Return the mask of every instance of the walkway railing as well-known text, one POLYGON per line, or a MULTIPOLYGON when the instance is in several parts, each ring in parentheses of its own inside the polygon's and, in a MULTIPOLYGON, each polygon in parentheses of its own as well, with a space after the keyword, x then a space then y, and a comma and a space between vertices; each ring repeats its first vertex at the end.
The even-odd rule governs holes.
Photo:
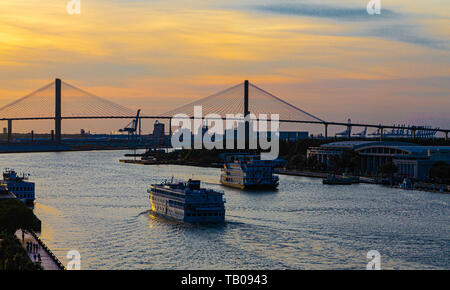
POLYGON ((60 262, 60 261, 46 245, 33 231, 30 231, 31 235, 37 240, 40 245, 49 255, 60 269, 61 270, 66 270, 65 266, 60 262))

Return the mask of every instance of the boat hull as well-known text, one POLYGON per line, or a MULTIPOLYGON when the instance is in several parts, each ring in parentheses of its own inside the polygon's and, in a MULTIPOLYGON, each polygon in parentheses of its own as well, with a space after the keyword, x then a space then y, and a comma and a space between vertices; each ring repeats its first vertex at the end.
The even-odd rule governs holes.
POLYGON ((245 190, 257 190, 255 189, 264 190, 273 190, 277 188, 278 186, 278 182, 273 184, 243 184, 227 182, 222 180, 220 181, 222 185, 234 188, 245 190))
POLYGON ((224 216, 212 217, 188 217, 180 218, 160 212, 151 210, 153 211, 150 212, 158 216, 166 219, 175 221, 179 222, 197 224, 218 224, 223 223, 225 222, 225 218, 224 216))

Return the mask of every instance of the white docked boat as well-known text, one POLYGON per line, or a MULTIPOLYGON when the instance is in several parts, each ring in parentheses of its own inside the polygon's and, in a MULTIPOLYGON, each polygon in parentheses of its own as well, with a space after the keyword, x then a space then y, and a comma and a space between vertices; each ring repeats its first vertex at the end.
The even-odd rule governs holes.
POLYGON ((176 183, 170 182, 164 182, 160 184, 152 184, 148 191, 152 212, 170 218, 180 221, 194 223, 217 223, 224 222, 225 212, 223 193, 210 189, 200 188, 200 180, 193 180, 189 179, 189 181, 176 183))
POLYGON ((259 155, 249 155, 243 154, 241 155, 232 155, 227 157, 223 166, 220 181, 222 185, 243 189, 274 189, 278 186, 279 180, 278 176, 274 175, 274 162, 270 160, 261 160, 259 155))
POLYGON ((20 176, 16 171, 12 169, 6 168, 3 173, 3 179, 2 181, 6 186, 9 192, 13 193, 17 198, 25 203, 30 204, 34 202, 35 198, 35 183, 27 181, 29 177, 29 174, 23 174, 20 176))

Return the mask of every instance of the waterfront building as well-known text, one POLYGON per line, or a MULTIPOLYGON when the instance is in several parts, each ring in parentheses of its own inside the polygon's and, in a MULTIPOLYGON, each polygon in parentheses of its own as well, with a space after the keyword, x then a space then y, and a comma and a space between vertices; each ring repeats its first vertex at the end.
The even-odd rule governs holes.
POLYGON ((397 166, 398 170, 397 176, 413 178, 417 180, 423 180, 427 179, 430 168, 438 161, 442 161, 450 163, 450 146, 424 146, 403 142, 379 141, 343 141, 341 142, 335 142, 324 144, 319 147, 313 147, 308 149, 307 156, 316 158, 318 162, 325 164, 330 167, 330 157, 333 155, 341 157, 346 152, 358 155, 361 160, 361 173, 367 175, 375 175, 381 165, 391 162, 397 166))
POLYGON ((342 157, 345 151, 350 153, 353 152, 358 148, 367 144, 374 143, 371 141, 343 141, 339 142, 334 142, 326 144, 323 144, 319 147, 310 147, 307 151, 307 158, 313 157, 317 159, 317 161, 328 166, 331 165, 329 160, 331 156, 337 156, 342 157))
MULTIPOLYGON (((309 132, 307 131, 280 131, 279 134, 279 140, 283 141, 287 141, 294 142, 300 140, 309 138, 309 132)), ((233 132, 229 135, 233 135, 235 140, 237 140, 238 134, 238 130, 234 129, 232 130, 233 132)), ((267 138, 271 138, 272 136, 271 132, 269 131, 265 133, 267 137, 267 138)), ((257 139, 258 138, 260 133, 263 133, 261 132, 255 132, 254 135, 257 139)), ((228 133, 226 132, 230 130, 225 130, 224 137, 225 140, 228 133)))
MULTIPOLYGON (((445 147, 438 147, 432 148, 428 147, 424 148, 416 148, 415 152, 408 154, 399 155, 393 158, 393 163, 398 167, 397 176, 400 177, 408 177, 413 178, 417 180, 424 180, 428 179, 430 170, 436 162, 443 161, 450 164, 450 146, 445 147)), ((420 147, 426 147, 424 146, 417 146, 420 147)))
POLYGON ((280 140, 285 141, 296 141, 304 139, 307 139, 309 136, 309 132, 307 131, 280 131, 280 140))

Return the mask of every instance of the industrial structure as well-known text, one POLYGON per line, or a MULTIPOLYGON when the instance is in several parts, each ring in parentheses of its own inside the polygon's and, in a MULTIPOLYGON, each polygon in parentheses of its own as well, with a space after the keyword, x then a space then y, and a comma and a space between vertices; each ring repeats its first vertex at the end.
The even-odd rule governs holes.
POLYGON ((139 118, 140 112, 142 110, 138 109, 137 111, 136 118, 133 120, 122 129, 119 129, 119 132, 127 132, 129 137, 137 136, 141 136, 141 119, 139 118))

